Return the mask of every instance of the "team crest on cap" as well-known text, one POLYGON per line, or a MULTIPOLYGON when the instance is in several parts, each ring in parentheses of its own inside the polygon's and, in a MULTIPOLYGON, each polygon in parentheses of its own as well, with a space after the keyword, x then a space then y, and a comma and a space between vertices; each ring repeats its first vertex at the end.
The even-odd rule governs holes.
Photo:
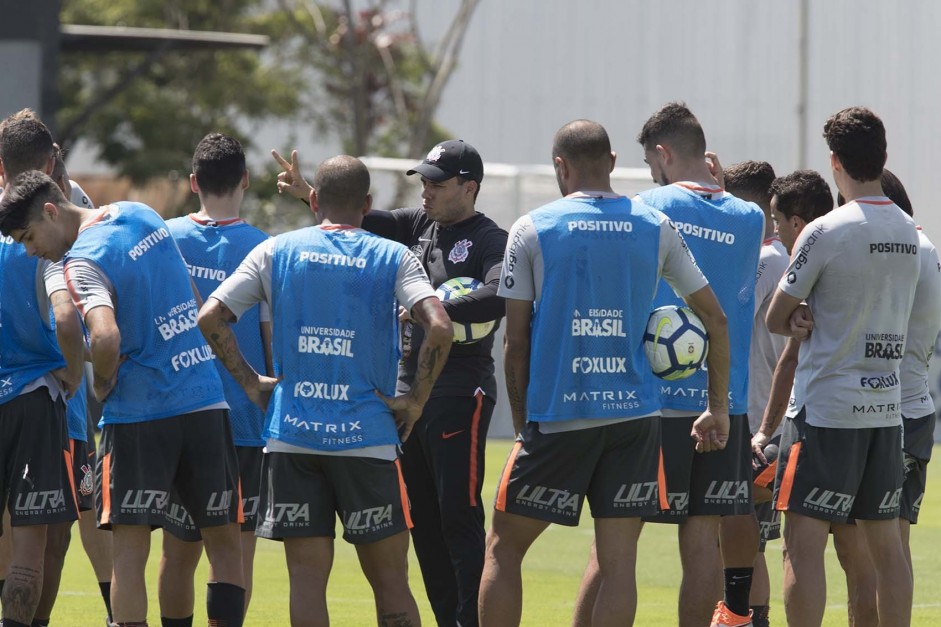
POLYGON ((445 150, 443 146, 437 145, 429 151, 427 155, 425 160, 430 163, 434 163, 444 154, 445 150))
POLYGON ((469 254, 469 249, 473 244, 470 240, 464 239, 455 243, 448 256, 448 260, 453 263, 460 263, 465 261, 469 254))
POLYGON ((94 493, 94 477, 92 469, 89 465, 82 465, 81 469, 84 474, 81 482, 79 486, 79 492, 84 496, 88 496, 94 493))

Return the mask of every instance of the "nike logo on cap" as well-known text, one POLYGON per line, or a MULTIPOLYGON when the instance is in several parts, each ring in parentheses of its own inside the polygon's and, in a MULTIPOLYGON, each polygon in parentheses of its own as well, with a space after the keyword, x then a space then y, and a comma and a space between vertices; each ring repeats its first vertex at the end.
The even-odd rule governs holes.
POLYGON ((463 170, 459 170, 459 175, 466 175, 472 173, 469 171, 463 170))

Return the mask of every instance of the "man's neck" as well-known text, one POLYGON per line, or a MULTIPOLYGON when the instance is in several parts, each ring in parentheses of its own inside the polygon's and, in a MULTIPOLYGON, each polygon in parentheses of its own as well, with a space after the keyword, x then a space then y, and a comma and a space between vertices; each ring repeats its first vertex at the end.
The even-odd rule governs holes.
POLYGON ((841 190, 847 203, 865 197, 880 197, 885 195, 879 179, 871 181, 861 182, 851 178, 848 176, 844 176, 844 185, 845 189, 841 190))
POLYGON ((443 227, 448 227, 460 223, 473 217, 476 215, 476 209, 472 204, 470 207, 462 210, 461 213, 453 218, 446 221, 442 220, 438 220, 438 224, 443 227))
POLYGON ((670 183, 685 181, 711 186, 715 186, 716 182, 705 162, 705 158, 695 160, 689 160, 676 164, 676 166, 670 174, 670 183))
POLYGON ((210 220, 217 222, 240 218, 240 211, 243 195, 235 193, 225 196, 200 195, 201 206, 199 211, 194 215, 198 218, 210 220))

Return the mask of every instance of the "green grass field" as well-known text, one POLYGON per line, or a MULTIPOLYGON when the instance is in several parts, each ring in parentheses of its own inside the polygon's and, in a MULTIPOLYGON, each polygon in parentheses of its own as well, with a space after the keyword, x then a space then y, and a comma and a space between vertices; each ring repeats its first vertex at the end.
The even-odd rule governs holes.
MULTIPOLYGON (((551 526, 535 544, 524 563, 524 625, 554 626, 568 624, 592 535, 591 517, 585 514, 579 528, 551 526)), ((642 535, 638 563, 639 602, 636 625, 675 625, 675 609, 680 573, 675 527, 647 524, 642 535)), ((912 549, 915 573, 913 626, 941 626, 941 551, 941 482, 933 472, 921 512, 921 523, 912 528, 912 549)), ((76 529, 52 622, 56 626, 83 627, 103 624, 103 607, 92 570, 81 548, 76 529)), ((333 626, 363 626, 375 624, 372 598, 351 546, 339 540, 328 595, 333 626)), ((281 544, 259 539, 255 565, 255 592, 245 625, 288 625, 288 583, 281 544)), ((827 552, 828 602, 824 625, 846 625, 845 586, 832 544, 827 552)), ((485 501, 492 503, 497 477, 512 443, 503 439, 489 441, 485 486, 485 501)), ((767 554, 772 578, 772 624, 784 625, 781 587, 780 540, 769 545, 767 554)), ((154 532, 148 578, 150 594, 149 624, 160 625, 156 598, 156 572, 161 536, 154 532)), ((412 587, 426 625, 434 624, 421 582, 418 567, 413 557, 410 575, 412 587)), ((195 625, 205 624, 205 586, 198 584, 195 625)), ((206 562, 204 558, 196 580, 205 582, 206 562)))

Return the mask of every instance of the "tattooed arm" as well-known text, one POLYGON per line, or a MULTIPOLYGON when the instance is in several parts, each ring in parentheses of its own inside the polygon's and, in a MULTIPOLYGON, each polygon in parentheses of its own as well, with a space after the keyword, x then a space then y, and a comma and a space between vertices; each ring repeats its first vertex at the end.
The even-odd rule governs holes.
POLYGON ((425 338, 419 353, 416 374, 409 393, 405 395, 392 398, 382 397, 394 413, 402 441, 406 440, 413 426, 420 416, 435 383, 448 357, 453 337, 453 327, 438 298, 433 295, 421 300, 412 307, 410 317, 424 329, 425 338))
POLYGON ((504 349, 504 363, 508 402, 510 406, 515 434, 519 434, 526 422, 526 398, 530 374, 531 326, 533 301, 506 298, 506 325, 504 349))
POLYGON ((209 297, 200 311, 198 319, 199 327, 216 356, 245 391, 248 397, 262 409, 266 409, 271 393, 278 380, 258 374, 245 359, 239 348, 231 326, 236 321, 236 317, 224 303, 214 297, 209 297))

